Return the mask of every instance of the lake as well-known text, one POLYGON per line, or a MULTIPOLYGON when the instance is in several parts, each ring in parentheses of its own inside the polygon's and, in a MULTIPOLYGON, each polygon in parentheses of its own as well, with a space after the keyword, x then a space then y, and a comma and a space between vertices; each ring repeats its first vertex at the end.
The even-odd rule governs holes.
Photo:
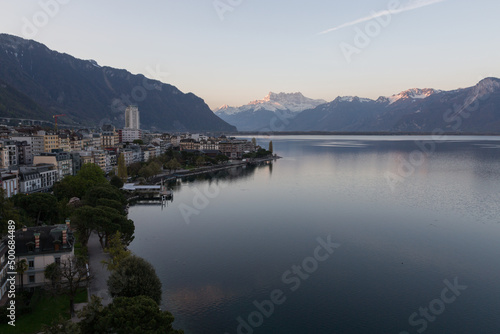
POLYGON ((171 311, 176 319, 173 327, 184 329, 186 334, 281 333, 500 333, 500 264, 500 137, 447 137, 435 142, 431 136, 263 136, 256 139, 265 148, 272 139, 275 153, 284 158, 267 165, 235 169, 215 175, 182 181, 174 185, 174 199, 164 207, 157 205, 137 205, 130 208, 129 216, 136 223, 135 239, 130 247, 133 252, 151 262, 163 284, 162 308, 171 311))

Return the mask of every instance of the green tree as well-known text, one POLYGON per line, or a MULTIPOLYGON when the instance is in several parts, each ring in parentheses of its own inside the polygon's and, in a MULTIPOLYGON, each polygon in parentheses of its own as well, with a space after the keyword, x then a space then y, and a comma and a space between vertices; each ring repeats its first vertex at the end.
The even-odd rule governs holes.
POLYGON ((153 176, 155 176, 161 173, 161 166, 158 162, 154 161, 148 166, 150 167, 153 174, 153 176))
POLYGON ((153 172, 152 168, 149 166, 144 166, 139 170, 138 174, 139 176, 144 178, 147 180, 153 176, 154 175, 153 172))
POLYGON ((44 324, 40 330, 45 334, 69 334, 67 333, 76 334, 81 334, 80 330, 79 325, 71 321, 71 319, 66 319, 60 314, 58 315, 60 316, 49 325, 44 324))
POLYGON ((143 140, 139 139, 135 139, 134 141, 133 139, 133 144, 144 145, 144 144, 143 140))
POLYGON ((229 159, 226 155, 222 154, 218 154, 215 159, 219 163, 227 163, 225 162, 229 161, 229 159))
POLYGON ((196 159, 196 165, 199 167, 204 165, 205 164, 205 160, 204 157, 200 156, 196 159))
POLYGON ((253 146, 256 147, 257 146, 257 142, 255 137, 253 137, 251 141, 253 146))
POLYGON ((116 200, 105 198, 99 198, 96 203, 96 206, 104 206, 112 208, 118 211, 120 214, 126 216, 125 207, 122 202, 120 202, 116 200))
POLYGON ((173 170, 175 172, 176 170, 181 168, 181 165, 176 158, 172 158, 166 165, 166 168, 168 168, 170 172, 171 171, 173 170))
POLYGON ((76 176, 81 179, 86 181, 87 190, 93 186, 104 185, 108 183, 104 173, 101 168, 97 165, 92 163, 85 163, 81 168, 81 169, 76 176))
POLYGON ((57 263, 53 262, 45 267, 44 273, 44 277, 49 280, 51 281, 52 288, 55 289, 58 282, 60 282, 61 278, 61 271, 59 266, 57 263))
POLYGON ((78 234, 80 241, 84 247, 86 246, 89 238, 93 230, 97 229, 97 227, 108 222, 107 221, 106 213, 102 209, 93 207, 88 205, 86 205, 76 209, 71 217, 72 225, 74 225, 78 234))
POLYGON ((16 224, 20 224, 20 214, 18 209, 16 208, 11 200, 4 197, 4 191, 2 187, 0 187, 0 237, 8 232, 8 220, 12 220, 16 222, 16 224))
POLYGON ((152 299, 158 304, 160 303, 162 291, 161 288, 161 282, 157 275, 153 266, 145 260, 136 256, 131 256, 122 260, 114 272, 110 276, 107 283, 110 292, 113 297, 133 297, 142 295, 150 297, 152 299))
POLYGON ((22 194, 18 194, 13 197, 14 204, 19 208, 21 208, 27 213, 29 217, 33 219, 37 226, 42 220, 47 223, 56 223, 58 216, 58 204, 57 199, 54 195, 47 193, 35 193, 30 195, 22 194))
POLYGON ((273 151, 273 143, 271 140, 269 143, 269 150, 268 150, 272 155, 273 151))
POLYGON ((83 198, 86 205, 96 206, 99 199, 108 199, 120 202, 124 205, 126 204, 126 200, 122 192, 118 189, 108 184, 105 185, 92 187, 86 193, 83 198))
POLYGON ((28 271, 28 265, 26 259, 22 259, 16 262, 16 272, 20 275, 21 289, 22 291, 24 288, 24 274, 27 269, 28 271))
POLYGON ((134 162, 128 166, 128 174, 131 176, 137 176, 139 172, 140 169, 142 168, 143 164, 139 162, 134 162))
POLYGON ((105 333, 106 328, 101 328, 99 323, 103 315, 104 308, 101 302, 101 298, 91 294, 90 301, 82 310, 78 312, 78 316, 80 320, 79 324, 79 328, 82 334, 88 334, 105 333))
POLYGON ((109 183, 100 167, 92 163, 88 163, 83 165, 81 169, 76 176, 67 176, 62 180, 54 185, 54 193, 59 200, 66 199, 70 199, 74 197, 82 198, 89 189, 96 186, 108 185, 109 183))
POLYGON ((154 300, 146 296, 137 296, 133 297, 116 297, 111 304, 106 307, 102 307, 98 298, 93 298, 89 304, 80 313, 81 320, 80 327, 82 334, 92 334, 96 333, 103 334, 113 333, 120 334, 183 334, 183 330, 176 330, 171 327, 175 319, 170 312, 160 310, 154 300))
POLYGON ((122 152, 119 156, 118 161, 118 177, 123 181, 125 181, 127 178, 128 177, 127 172, 127 167, 125 161, 125 157, 123 153, 122 152))
POLYGON ((111 271, 117 269, 120 263, 127 257, 131 256, 131 252, 125 248, 120 231, 117 231, 110 239, 108 243, 108 247, 104 249, 112 257, 108 260, 103 260, 102 263, 106 265, 108 270, 111 271))
POLYGON ((110 181, 110 185, 111 185, 117 188, 117 189, 121 189, 123 187, 124 183, 121 178, 115 175, 114 177, 113 175, 110 181))

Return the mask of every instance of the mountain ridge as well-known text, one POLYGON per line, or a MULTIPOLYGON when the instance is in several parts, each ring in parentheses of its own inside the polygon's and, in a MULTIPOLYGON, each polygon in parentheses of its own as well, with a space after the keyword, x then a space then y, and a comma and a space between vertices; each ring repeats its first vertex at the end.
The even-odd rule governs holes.
MULTIPOLYGON (((431 132, 436 129, 441 129, 446 132, 490 132, 500 130, 500 78, 486 78, 478 82, 475 86, 447 91, 430 88, 411 88, 389 96, 381 96, 375 100, 356 96, 339 96, 332 101, 319 104, 315 107, 296 112, 276 110, 259 110, 253 105, 261 105, 265 103, 277 94, 271 92, 262 100, 256 100, 246 105, 239 107, 230 107, 226 105, 215 111, 219 116, 242 131, 326 131, 355 132, 431 132), (273 123, 280 123, 279 129, 273 129, 273 123)), ((301 93, 279 93, 285 96, 299 94, 303 97, 301 93)))
MULTIPOLYGON (((60 121, 68 124, 90 126, 105 123, 110 123, 118 127, 124 127, 124 109, 130 104, 137 104, 141 113, 141 125, 143 129, 170 131, 235 131, 236 129, 213 114, 209 107, 203 100, 192 93, 183 93, 174 86, 155 80, 149 79, 141 74, 133 74, 123 69, 117 69, 106 66, 100 66, 93 60, 82 60, 67 54, 51 50, 43 44, 11 35, 0 34, 0 79, 41 106, 44 111, 41 115, 45 118, 53 114, 67 114, 60 121)), ((20 118, 25 117, 21 113, 20 118)))

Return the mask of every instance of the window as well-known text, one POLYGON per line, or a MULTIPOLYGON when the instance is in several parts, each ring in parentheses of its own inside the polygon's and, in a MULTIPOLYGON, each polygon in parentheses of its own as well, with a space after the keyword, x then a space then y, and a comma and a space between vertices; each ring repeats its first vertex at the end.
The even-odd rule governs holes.
POLYGON ((35 275, 29 275, 29 283, 35 283, 35 275))
POLYGON ((34 260, 28 260, 28 263, 29 269, 34 269, 34 260))

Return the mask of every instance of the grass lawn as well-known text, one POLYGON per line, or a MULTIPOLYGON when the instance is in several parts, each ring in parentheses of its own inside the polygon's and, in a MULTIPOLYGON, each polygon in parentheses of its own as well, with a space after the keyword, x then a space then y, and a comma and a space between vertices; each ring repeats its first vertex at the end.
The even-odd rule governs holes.
MULTIPOLYGON (((54 296, 41 290, 35 293, 40 293, 41 295, 35 305, 32 305, 33 310, 31 313, 16 317, 16 326, 14 327, 7 324, 0 324, 0 333, 4 334, 17 333, 29 334, 39 332, 43 324, 50 324, 53 320, 57 319, 60 313, 66 319, 70 319, 69 306, 69 298, 65 295, 58 295, 54 296)), ((87 302, 87 289, 82 289, 75 298, 75 304, 78 303, 87 302)))

